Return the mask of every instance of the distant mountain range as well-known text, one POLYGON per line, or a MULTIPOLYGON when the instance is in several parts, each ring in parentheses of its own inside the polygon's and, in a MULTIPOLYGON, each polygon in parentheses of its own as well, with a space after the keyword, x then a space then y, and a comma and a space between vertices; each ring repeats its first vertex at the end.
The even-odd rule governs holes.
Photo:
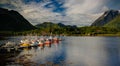
POLYGON ((107 11, 94 22, 90 25, 93 26, 100 26, 107 27, 116 28, 120 28, 120 12, 117 10, 110 10, 108 11, 107 11))
POLYGON ((43 22, 45 23, 37 24, 36 27, 39 28, 59 28, 57 27, 61 28, 59 27, 65 27, 76 28, 78 26, 72 25, 74 26, 70 25, 65 25, 61 23, 57 23, 47 22, 43 22))
MULTIPOLYGON (((40 33, 44 35, 45 34, 51 34, 52 32, 53 36, 55 34, 67 34, 65 35, 72 34, 79 32, 77 31, 78 27, 74 25, 65 25, 61 23, 57 23, 47 22, 43 22, 45 23, 37 24, 36 26, 38 29, 39 33, 42 32, 40 33)), ((36 30, 36 32, 37 32, 37 31, 36 30)))
POLYGON ((5 8, 0 8, 0 31, 21 31, 34 29, 35 27, 31 24, 20 14, 16 11, 12 10, 4 9, 5 8))

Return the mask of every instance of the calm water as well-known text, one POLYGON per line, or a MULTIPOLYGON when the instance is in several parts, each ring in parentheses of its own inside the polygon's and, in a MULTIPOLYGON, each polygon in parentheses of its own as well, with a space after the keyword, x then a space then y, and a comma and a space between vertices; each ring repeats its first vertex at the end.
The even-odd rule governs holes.
MULTIPOLYGON (((35 63, 39 66, 40 64, 44 64, 49 63, 58 65, 63 66, 120 66, 120 37, 65 37, 65 40, 63 41, 58 42, 60 43, 55 43, 50 46, 51 47, 46 47, 46 46, 42 49, 39 47, 34 47, 29 49, 27 48, 23 49, 17 56, 14 57, 17 58, 26 54, 30 55, 26 58, 30 60, 28 61, 31 61, 35 63)), ((15 41, 20 42, 18 41, 22 38, 20 37, 13 37, 9 38, 9 41, 15 41)), ((3 43, 6 41, 6 40, 2 41, 0 42, 3 43)))

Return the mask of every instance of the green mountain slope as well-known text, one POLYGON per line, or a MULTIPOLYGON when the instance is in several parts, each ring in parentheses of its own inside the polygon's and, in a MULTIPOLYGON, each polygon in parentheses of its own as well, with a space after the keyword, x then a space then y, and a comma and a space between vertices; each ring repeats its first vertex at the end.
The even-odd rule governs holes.
POLYGON ((117 17, 112 20, 108 23, 103 26, 106 27, 107 27, 120 29, 120 15, 117 16, 117 17))
POLYGON ((41 31, 45 33, 49 33, 58 34, 64 34, 62 33, 66 34, 70 33, 69 34, 71 33, 71 35, 74 31, 75 33, 75 29, 77 32, 77 26, 73 25, 72 26, 70 25, 65 25, 61 23, 57 23, 47 22, 43 22, 45 23, 38 24, 35 26, 41 30, 38 31, 41 31))
POLYGON ((62 28, 68 27, 72 28, 76 28, 76 26, 75 25, 71 26, 73 25, 65 25, 61 23, 57 23, 47 22, 43 22, 45 23, 37 24, 36 27, 39 28, 52 28, 50 29, 62 28))

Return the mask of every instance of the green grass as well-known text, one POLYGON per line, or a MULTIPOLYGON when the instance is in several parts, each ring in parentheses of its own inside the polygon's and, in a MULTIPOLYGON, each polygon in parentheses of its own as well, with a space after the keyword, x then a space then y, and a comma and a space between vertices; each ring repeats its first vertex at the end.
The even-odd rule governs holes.
POLYGON ((115 28, 120 29, 120 15, 118 16, 105 25, 103 26, 106 27, 115 28))

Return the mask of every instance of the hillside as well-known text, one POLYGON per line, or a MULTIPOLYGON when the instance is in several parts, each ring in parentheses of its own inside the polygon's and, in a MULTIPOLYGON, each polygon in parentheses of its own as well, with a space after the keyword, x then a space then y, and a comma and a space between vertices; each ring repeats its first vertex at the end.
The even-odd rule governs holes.
POLYGON ((108 23, 115 18, 117 18, 115 17, 119 15, 119 11, 115 10, 110 10, 108 11, 107 11, 101 16, 96 20, 94 20, 96 21, 92 23, 91 26, 103 26, 108 23))
POLYGON ((57 27, 55 28, 60 27, 56 24, 51 22, 43 22, 45 23, 37 24, 36 27, 41 28, 50 28, 50 27, 54 28, 57 27))
POLYGON ((77 27, 73 25, 74 26, 70 25, 65 25, 61 23, 57 23, 47 22, 43 22, 45 23, 37 24, 36 27, 40 29, 39 32, 41 31, 43 33, 48 33, 48 34, 52 32, 54 34, 63 34, 64 33, 65 34, 72 33, 76 32, 74 31, 77 30, 77 27))
POLYGON ((112 20, 108 23, 103 26, 106 27, 107 27, 120 29, 120 15, 117 16, 117 17, 112 20))
POLYGON ((37 24, 36 27, 41 28, 53 28, 51 29, 56 28, 64 28, 65 27, 76 28, 76 26, 75 25, 71 26, 73 25, 65 25, 61 23, 57 23, 47 22, 43 22, 45 23, 37 24))
POLYGON ((8 10, 3 8, 0 8, 0 31, 21 31, 34 29, 35 27, 31 24, 20 14, 16 11, 12 10, 8 10))

